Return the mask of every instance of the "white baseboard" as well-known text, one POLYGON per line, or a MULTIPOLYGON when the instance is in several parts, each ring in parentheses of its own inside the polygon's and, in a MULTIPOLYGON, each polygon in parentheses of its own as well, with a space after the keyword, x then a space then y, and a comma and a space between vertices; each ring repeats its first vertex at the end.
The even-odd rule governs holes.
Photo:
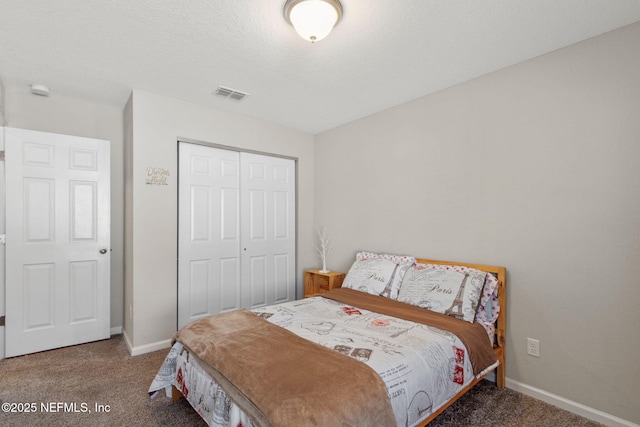
POLYGON ((121 326, 117 326, 115 327, 111 327, 110 330, 110 336, 122 334, 123 330, 123 327, 121 326))
POLYGON ((123 331, 123 335, 128 349, 131 356, 135 356, 140 355, 151 352, 164 349, 169 349, 171 346, 172 339, 169 339, 135 347, 133 347, 129 338, 127 335, 126 331, 123 331))
POLYGON ((638 424, 628 421, 587 406, 523 383, 507 378, 505 379, 506 387, 545 402, 583 417, 610 427, 640 427, 638 424))

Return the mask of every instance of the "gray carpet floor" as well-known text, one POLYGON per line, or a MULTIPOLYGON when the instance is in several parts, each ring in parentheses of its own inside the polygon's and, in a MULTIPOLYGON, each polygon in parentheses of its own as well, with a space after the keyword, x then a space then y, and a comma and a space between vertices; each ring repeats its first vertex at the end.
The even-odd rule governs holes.
MULTIPOLYGON (((121 335, 107 340, 13 358, 0 361, 0 426, 206 426, 202 420, 184 399, 174 404, 163 395, 151 400, 147 394, 148 387, 165 357, 167 349, 131 358, 121 335), (10 412, 6 412, 8 403, 10 412)), ((596 427, 598 424, 509 389, 498 390, 492 382, 483 381, 433 421, 429 427, 470 426, 503 426, 596 427)))

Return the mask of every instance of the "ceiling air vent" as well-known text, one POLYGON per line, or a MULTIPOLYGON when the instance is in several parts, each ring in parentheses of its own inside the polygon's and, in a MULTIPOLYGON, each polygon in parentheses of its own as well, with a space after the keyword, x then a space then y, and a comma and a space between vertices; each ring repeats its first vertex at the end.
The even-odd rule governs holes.
POLYGON ((220 86, 216 89, 215 94, 219 96, 229 98, 238 101, 242 100, 244 98, 250 94, 246 93, 229 88, 221 86, 220 86))

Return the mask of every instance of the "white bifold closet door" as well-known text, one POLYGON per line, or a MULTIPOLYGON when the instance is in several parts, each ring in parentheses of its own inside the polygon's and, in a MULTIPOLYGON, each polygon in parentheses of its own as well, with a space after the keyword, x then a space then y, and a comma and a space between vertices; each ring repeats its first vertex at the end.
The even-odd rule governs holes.
POLYGON ((288 159, 229 150, 203 145, 181 142, 179 146, 178 329, 192 321, 209 315, 241 308, 252 308, 295 299, 295 161, 288 159))

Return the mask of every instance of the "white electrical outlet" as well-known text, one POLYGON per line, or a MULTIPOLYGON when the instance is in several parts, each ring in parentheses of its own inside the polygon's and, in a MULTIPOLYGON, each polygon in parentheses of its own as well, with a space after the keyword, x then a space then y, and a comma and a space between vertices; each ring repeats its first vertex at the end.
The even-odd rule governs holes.
POLYGON ((540 341, 536 339, 531 338, 527 338, 527 354, 536 357, 540 357, 540 341))

